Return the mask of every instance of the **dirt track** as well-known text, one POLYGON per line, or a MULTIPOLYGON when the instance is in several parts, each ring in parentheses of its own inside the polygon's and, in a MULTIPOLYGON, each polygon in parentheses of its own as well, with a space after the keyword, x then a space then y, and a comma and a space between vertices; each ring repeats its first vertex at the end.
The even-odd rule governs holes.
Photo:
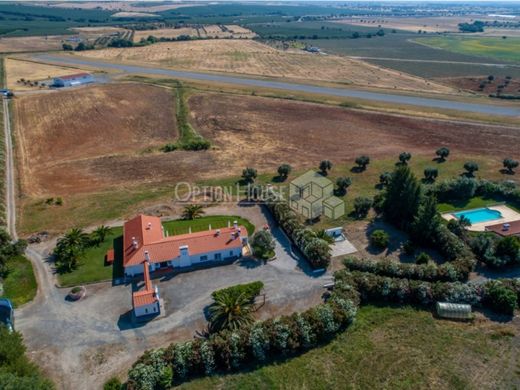
MULTIPOLYGON (((500 159, 507 155, 518 158, 517 146, 520 142, 520 131, 514 128, 420 119, 359 111, 323 105, 257 97, 216 94, 195 95, 189 99, 192 123, 203 135, 212 141, 214 148, 207 152, 138 153, 152 145, 159 145, 171 139, 173 119, 171 96, 168 91, 152 87, 105 86, 95 89, 111 96, 104 107, 94 104, 87 110, 88 105, 65 104, 66 99, 58 98, 64 106, 46 117, 46 110, 52 108, 49 102, 43 103, 41 97, 27 97, 16 103, 18 118, 30 111, 32 119, 22 119, 19 128, 19 149, 23 154, 23 187, 25 194, 36 196, 61 196, 78 193, 88 193, 103 189, 146 184, 156 185, 238 175, 245 166, 253 166, 260 170, 274 171, 280 163, 287 162, 296 167, 314 166, 325 157, 337 163, 350 162, 363 152, 374 158, 394 157, 403 150, 430 155, 439 145, 446 145, 456 154, 476 154, 500 159), (58 112, 66 113, 63 120, 59 118, 58 112)), ((80 92, 88 95, 92 89, 86 88, 80 92)))

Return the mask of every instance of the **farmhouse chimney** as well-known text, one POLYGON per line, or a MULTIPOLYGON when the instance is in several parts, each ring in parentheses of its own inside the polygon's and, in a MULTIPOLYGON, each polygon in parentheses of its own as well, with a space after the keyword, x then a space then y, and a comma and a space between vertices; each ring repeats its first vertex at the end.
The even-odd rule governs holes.
POLYGON ((233 223, 233 227, 234 229, 238 229, 238 222, 235 220, 233 223))
POLYGON ((149 252, 147 251, 144 252, 145 261, 148 263, 150 262, 150 259, 149 252))

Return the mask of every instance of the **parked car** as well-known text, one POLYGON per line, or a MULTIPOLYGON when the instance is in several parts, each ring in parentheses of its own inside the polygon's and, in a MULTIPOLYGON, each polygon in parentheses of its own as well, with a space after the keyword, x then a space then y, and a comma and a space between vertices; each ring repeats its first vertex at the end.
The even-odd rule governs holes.
POLYGON ((0 89, 0 95, 5 96, 3 97, 9 98, 14 96, 13 92, 8 89, 0 89))
POLYGON ((14 331, 14 309, 10 299, 0 298, 0 325, 3 325, 2 324, 8 328, 10 332, 14 331))

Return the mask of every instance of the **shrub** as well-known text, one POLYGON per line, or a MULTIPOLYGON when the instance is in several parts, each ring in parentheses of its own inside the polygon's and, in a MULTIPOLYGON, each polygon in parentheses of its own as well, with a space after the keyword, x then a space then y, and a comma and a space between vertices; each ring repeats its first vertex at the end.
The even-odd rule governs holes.
POLYGON ((510 158, 507 158, 503 160, 503 165, 509 174, 514 174, 514 169, 518 167, 519 166, 519 162, 510 158))
POLYGON ((275 243, 271 233, 265 230, 257 231, 253 236, 251 240, 251 246, 255 255, 262 259, 268 259, 274 255, 275 243))
POLYGON ((106 382, 103 387, 104 390, 121 390, 122 384, 120 380, 116 377, 113 377, 106 382))
POLYGON ((435 191, 438 199, 442 201, 461 199, 469 199, 475 196, 476 191, 478 186, 478 182, 475 179, 466 177, 461 177, 456 179, 445 181, 441 183, 436 186, 435 191))
POLYGON ((319 169, 322 175, 325 176, 329 173, 327 172, 330 171, 332 167, 332 165, 331 161, 327 160, 322 160, 319 165, 319 169))
POLYGON ((279 177, 283 178, 285 180, 288 176, 292 170, 292 167, 288 164, 283 164, 279 166, 277 172, 278 170, 279 177))
POLYGON ((472 161, 471 161, 464 163, 464 168, 468 177, 473 177, 475 172, 479 170, 479 167, 477 163, 472 161))
POLYGON ((424 177, 426 181, 431 182, 435 181, 435 180, 438 176, 438 168, 428 167, 424 169, 424 177))
POLYGON ((370 163, 370 159, 368 156, 364 155, 360 156, 355 159, 355 162, 358 166, 360 170, 366 170, 367 165, 370 163))
POLYGON ((255 281, 249 283, 236 285, 215 291, 211 294, 213 299, 218 299, 218 297, 227 294, 231 294, 237 296, 241 294, 245 294, 249 299, 253 300, 259 295, 265 284, 261 281, 255 281))
POLYGON ((161 150, 164 152, 171 152, 177 150, 177 145, 173 143, 168 143, 162 147, 161 150))
POLYGON ((400 164, 404 165, 408 165, 407 164, 411 158, 412 157, 410 153, 408 152, 403 152, 399 154, 399 160, 400 164))
POLYGON ((356 217, 357 218, 361 219, 366 217, 372 206, 372 201, 370 198, 364 197, 356 197, 354 200, 354 213, 356 217))
POLYGON ((514 311, 517 305, 517 295, 512 289, 505 286, 499 281, 493 281, 486 284, 484 297, 485 301, 490 308, 497 312, 512 315, 514 314, 514 311))
POLYGON ((179 145, 183 150, 196 151, 202 150, 206 150, 210 148, 211 144, 209 141, 199 137, 190 140, 181 142, 179 145))
POLYGON ((402 247, 403 251, 406 255, 412 255, 414 254, 416 249, 414 244, 413 241, 409 240, 407 240, 403 245, 402 247))
POLYGON ((445 161, 448 156, 449 156, 450 152, 450 150, 446 147, 442 147, 436 150, 436 154, 439 158, 439 161, 445 161))
POLYGON ((426 253, 425 252, 421 252, 416 258, 416 264, 427 264, 431 261, 431 257, 426 253))
POLYGON ((242 172, 242 179, 247 183, 253 183, 257 176, 257 170, 253 168, 247 167, 242 172))
POLYGON ((389 243, 389 235, 383 230, 376 230, 371 233, 370 238, 370 242, 374 247, 380 249, 386 249, 389 243))

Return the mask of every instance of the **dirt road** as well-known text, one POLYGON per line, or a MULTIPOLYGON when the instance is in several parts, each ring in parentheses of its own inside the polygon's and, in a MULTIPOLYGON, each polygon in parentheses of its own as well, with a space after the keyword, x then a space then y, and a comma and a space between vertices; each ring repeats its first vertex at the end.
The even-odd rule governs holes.
POLYGON ((6 210, 7 230, 13 239, 17 240, 17 235, 15 226, 16 222, 15 193, 14 170, 12 139, 9 109, 9 100, 4 98, 3 101, 4 126, 5 144, 6 151, 5 155, 6 163, 6 184, 5 182, 6 190, 6 210))

